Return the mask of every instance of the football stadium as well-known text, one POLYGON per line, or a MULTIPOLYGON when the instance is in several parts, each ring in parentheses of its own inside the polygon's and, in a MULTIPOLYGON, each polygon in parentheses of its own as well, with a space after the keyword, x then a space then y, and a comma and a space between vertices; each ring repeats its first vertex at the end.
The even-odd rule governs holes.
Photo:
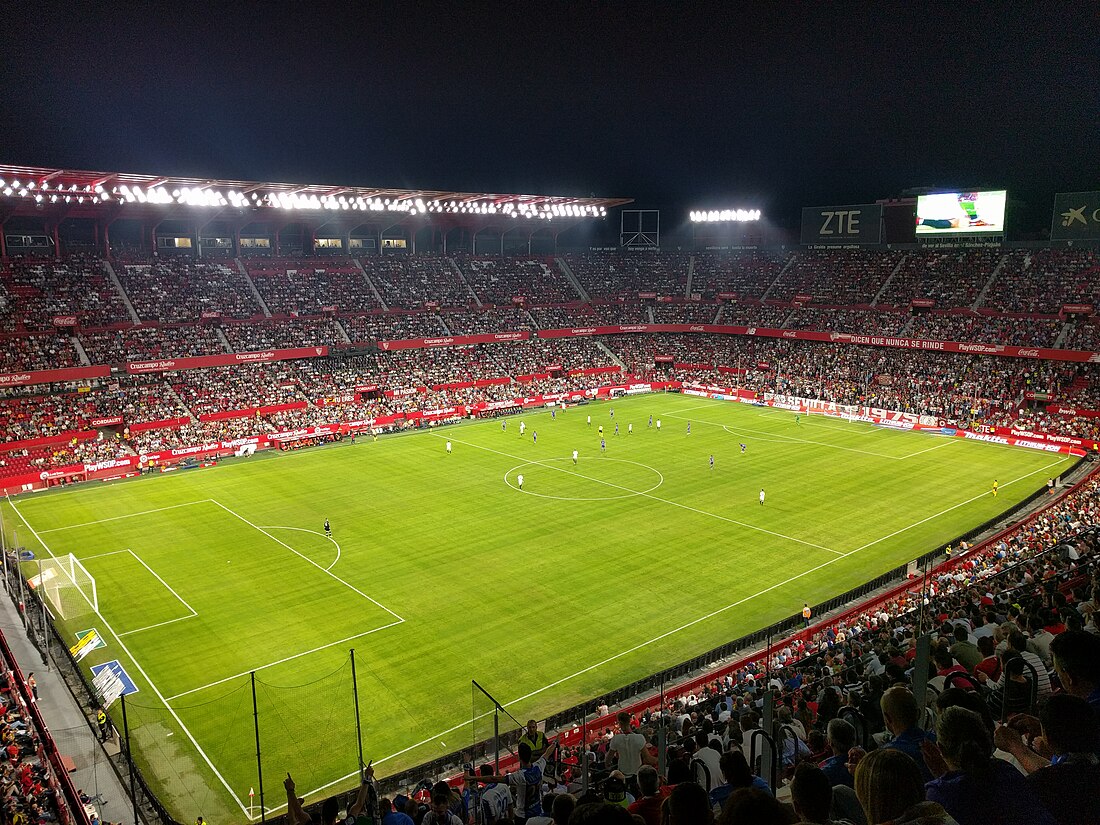
POLYGON ((216 151, 205 166, 130 171, 0 162, 0 536, 3 552, 3 817, 12 824, 345 822, 367 825, 501 823, 1100 822, 1100 193, 1086 176, 1031 208, 1043 231, 1027 231, 1010 173, 989 162, 998 185, 868 189, 859 202, 789 207, 737 189, 672 208, 628 191, 519 193, 486 179, 485 191, 372 185, 357 172, 327 181, 215 178, 216 151))

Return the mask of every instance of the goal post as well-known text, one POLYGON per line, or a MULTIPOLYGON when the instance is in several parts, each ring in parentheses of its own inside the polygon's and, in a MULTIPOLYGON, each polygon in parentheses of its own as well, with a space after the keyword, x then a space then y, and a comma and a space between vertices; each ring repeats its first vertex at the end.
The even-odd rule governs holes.
POLYGON ((41 572, 30 581, 45 595, 57 616, 66 619, 89 613, 98 613, 98 597, 95 579, 78 559, 71 553, 64 556, 41 559, 41 572))

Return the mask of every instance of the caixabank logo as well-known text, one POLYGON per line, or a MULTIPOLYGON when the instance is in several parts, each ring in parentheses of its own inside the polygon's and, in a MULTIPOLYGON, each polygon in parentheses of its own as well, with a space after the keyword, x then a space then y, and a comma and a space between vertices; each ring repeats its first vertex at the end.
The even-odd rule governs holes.
POLYGON ((1051 232, 1051 240, 1075 240, 1100 239, 1100 191, 1076 193, 1061 193, 1056 196, 1051 232))

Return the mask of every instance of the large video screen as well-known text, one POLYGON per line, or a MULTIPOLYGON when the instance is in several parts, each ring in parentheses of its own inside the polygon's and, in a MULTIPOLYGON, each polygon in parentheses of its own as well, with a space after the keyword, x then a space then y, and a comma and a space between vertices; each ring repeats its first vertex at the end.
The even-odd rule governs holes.
POLYGON ((1002 190, 979 192, 943 193, 918 196, 916 230, 917 235, 940 235, 985 233, 994 234, 1003 234, 1007 193, 1002 190))

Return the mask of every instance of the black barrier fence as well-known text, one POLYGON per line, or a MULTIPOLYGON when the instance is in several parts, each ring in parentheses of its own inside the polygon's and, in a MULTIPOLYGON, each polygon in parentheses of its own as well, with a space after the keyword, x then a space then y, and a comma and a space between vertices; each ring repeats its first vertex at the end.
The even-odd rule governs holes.
MULTIPOLYGON (((304 772, 299 788, 324 787, 332 777, 310 774, 311 765, 302 765, 300 754, 279 744, 279 737, 269 733, 291 730, 300 708, 309 707, 313 724, 324 724, 333 734, 330 743, 346 755, 351 767, 363 757, 353 650, 328 673, 303 686, 267 685, 253 672, 229 683, 219 699, 204 704, 205 722, 220 730, 220 746, 240 751, 257 762, 257 795, 247 815, 254 820, 283 821, 269 812, 284 806, 281 779, 288 765, 304 772)), ((150 823, 179 825, 145 779, 147 771, 156 776, 159 789, 173 770, 171 753, 163 754, 148 738, 148 731, 171 729, 171 710, 137 694, 126 702, 126 719, 118 702, 110 708, 109 724, 114 730, 105 760, 134 798, 135 819, 150 823)), ((624 686, 554 714, 544 721, 545 730, 585 729, 601 705, 612 708, 673 694, 677 686, 744 654, 764 648, 802 626, 802 616, 794 615, 624 686)), ((17 563, 4 566, 5 587, 20 610, 24 628, 44 659, 58 668, 75 699, 85 711, 89 733, 97 735, 96 713, 100 701, 90 675, 80 666, 38 595, 21 574, 17 563)), ((501 706, 476 694, 472 716, 470 746, 379 780, 378 794, 407 792, 434 777, 453 775, 475 759, 493 758, 519 738, 518 722, 511 718, 494 730, 484 711, 501 706)), ((914 567, 907 563, 812 607, 813 616, 825 616, 905 579, 914 567)), ((955 538, 952 544, 974 540, 998 527, 1009 525, 1048 493, 1042 488, 1009 510, 955 538)), ((915 568, 926 571, 944 553, 941 548, 918 557, 915 568)), ((218 792, 207 786, 191 790, 190 801, 199 806, 218 792)), ((1082 459, 1066 476, 1072 478, 1085 463, 1082 459)), ((180 775, 177 781, 195 783, 195 778, 180 775)), ((180 794, 175 794, 172 807, 179 808, 180 794)), ((355 792, 348 790, 344 799, 349 804, 355 792)), ((914 580, 914 591, 925 585, 914 580)))

